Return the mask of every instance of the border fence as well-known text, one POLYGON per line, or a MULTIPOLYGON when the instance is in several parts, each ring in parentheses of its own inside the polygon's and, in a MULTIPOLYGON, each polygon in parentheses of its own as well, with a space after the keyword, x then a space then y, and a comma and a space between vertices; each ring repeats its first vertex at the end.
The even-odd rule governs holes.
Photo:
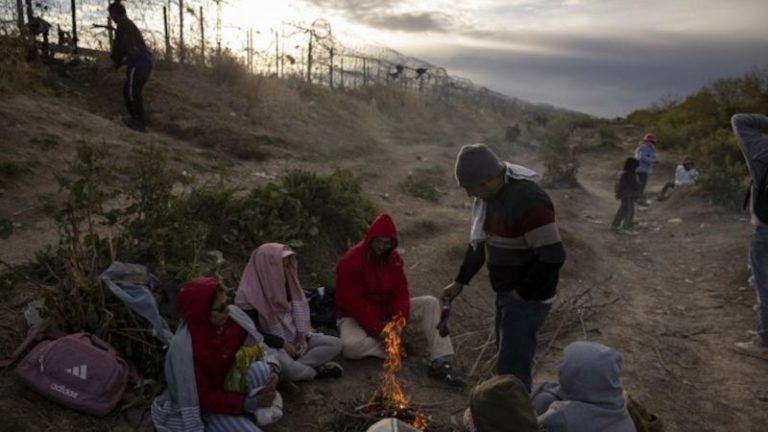
MULTIPOLYGON (((373 85, 397 86, 417 92, 424 97, 445 101, 464 100, 499 111, 520 110, 521 101, 476 85, 469 80, 449 75, 445 69, 381 46, 342 43, 333 33, 331 26, 325 19, 319 18, 310 23, 282 21, 278 29, 243 28, 231 26, 222 20, 223 6, 234 7, 230 0, 124 0, 129 16, 142 31, 156 58, 172 62, 208 65, 224 51, 236 57, 250 73, 298 79, 336 89, 355 89, 373 85), (254 35, 259 35, 260 49, 254 46, 254 35), (222 33, 227 32, 227 38, 223 41, 222 33), (271 41, 264 47, 264 39, 271 41)), ((111 0, 0 0, 0 34, 21 34, 40 40, 44 28, 46 41, 54 52, 75 55, 95 54, 94 51, 108 51, 113 37, 113 26, 106 11, 111 0)))

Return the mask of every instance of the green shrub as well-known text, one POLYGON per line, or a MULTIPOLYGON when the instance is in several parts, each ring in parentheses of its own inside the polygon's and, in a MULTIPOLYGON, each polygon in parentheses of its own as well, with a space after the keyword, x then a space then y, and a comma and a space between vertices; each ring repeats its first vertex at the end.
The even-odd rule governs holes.
POLYGON ((577 173, 579 165, 574 153, 574 150, 569 140, 574 130, 574 125, 571 121, 562 119, 557 119, 550 122, 541 134, 541 143, 540 152, 544 165, 545 170, 542 183, 545 187, 556 188, 566 188, 578 186, 577 173))
MULTIPOLYGON (((84 143, 78 148, 77 157, 58 179, 68 198, 55 211, 60 237, 58 244, 37 253, 35 261, 23 268, 24 275, 54 287, 45 294, 44 314, 54 325, 65 331, 85 331, 95 334, 111 343, 140 369, 144 376, 157 379, 162 375, 163 354, 144 322, 138 318, 120 301, 102 288, 98 275, 115 260, 145 264, 163 282, 162 295, 158 294, 161 311, 171 310, 178 287, 192 277, 203 275, 219 277, 227 287, 236 287, 242 270, 252 250, 264 242, 280 242, 292 245, 300 256, 302 275, 313 283, 332 283, 334 263, 350 245, 360 239, 374 214, 373 206, 362 197, 358 180, 350 172, 338 171, 325 177, 306 171, 291 172, 279 183, 272 183, 244 192, 223 184, 198 187, 182 193, 173 193, 182 177, 169 165, 166 151, 157 146, 140 147, 129 159, 126 166, 118 167, 108 157, 105 148, 84 143)), ((176 318, 166 315, 172 323, 176 318)))
POLYGON ((440 198, 440 192, 436 186, 443 183, 444 179, 444 171, 439 167, 435 166, 430 168, 416 168, 413 172, 409 173, 405 180, 399 182, 399 188, 401 192, 427 201, 437 203, 440 198))

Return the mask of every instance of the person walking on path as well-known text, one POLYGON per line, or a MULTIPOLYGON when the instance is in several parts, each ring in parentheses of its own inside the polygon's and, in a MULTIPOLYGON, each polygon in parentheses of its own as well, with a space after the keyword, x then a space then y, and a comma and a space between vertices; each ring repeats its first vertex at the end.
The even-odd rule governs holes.
POLYGON ((768 133, 768 116, 759 114, 737 114, 732 117, 731 123, 739 146, 745 158, 750 176, 752 181, 745 204, 750 210, 752 224, 755 228, 750 245, 750 262, 758 297, 758 333, 751 341, 736 343, 735 347, 739 352, 768 360, 768 187, 768 139, 764 134, 768 133))
POLYGON ((641 186, 640 195, 637 202, 644 205, 643 197, 649 176, 652 172, 657 161, 656 150, 655 145, 657 141, 656 135, 652 133, 645 134, 635 152, 635 158, 639 161, 639 165, 636 171, 641 186))
POLYGON ((618 181, 615 187, 615 196, 621 203, 619 208, 612 223, 611 229, 616 232, 621 228, 626 230, 631 229, 634 225, 634 208, 635 202, 641 195, 641 186, 638 180, 636 170, 639 164, 638 160, 632 157, 630 157, 625 160, 624 168, 618 181))
POLYGON ((534 180, 537 176, 535 172, 522 166, 501 162, 490 148, 482 144, 464 145, 457 156, 455 171, 458 182, 474 200, 470 233, 470 242, 458 275, 443 291, 443 298, 449 302, 456 298, 486 262, 492 288, 496 293, 495 327, 498 350, 497 373, 516 375, 530 391, 533 360, 536 349, 537 334, 554 302, 560 269, 565 261, 565 252, 555 220, 555 210, 550 198, 534 180))
POLYGON ((126 65, 126 79, 123 91, 124 101, 130 117, 125 122, 128 127, 145 132, 147 121, 143 100, 142 90, 149 78, 152 68, 152 56, 146 45, 143 37, 139 29, 127 16, 125 8, 119 0, 115 0, 108 8, 109 15, 117 25, 114 42, 112 46, 110 57, 114 65, 115 69, 119 69, 122 65, 126 65))

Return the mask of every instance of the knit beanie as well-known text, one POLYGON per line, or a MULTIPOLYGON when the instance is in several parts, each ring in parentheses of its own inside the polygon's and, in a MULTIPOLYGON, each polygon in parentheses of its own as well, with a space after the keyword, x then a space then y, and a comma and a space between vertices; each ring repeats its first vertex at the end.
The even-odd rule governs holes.
POLYGON ((472 188, 480 185, 497 175, 503 170, 505 166, 491 149, 483 144, 473 144, 469 145, 464 145, 459 152, 456 160, 455 173, 459 186, 466 188, 472 188))
POLYGON ((469 401, 471 418, 477 432, 538 432, 537 420, 529 394, 524 384, 513 375, 499 375, 479 384, 471 391, 469 401))

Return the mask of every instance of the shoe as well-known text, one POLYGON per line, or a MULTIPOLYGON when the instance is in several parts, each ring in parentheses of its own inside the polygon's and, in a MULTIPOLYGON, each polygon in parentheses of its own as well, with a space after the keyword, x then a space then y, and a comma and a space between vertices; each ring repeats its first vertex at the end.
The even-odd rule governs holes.
POLYGON ((758 358, 768 361, 768 347, 763 343, 759 337, 756 337, 751 340, 752 341, 735 343, 735 347, 736 351, 742 354, 747 355, 758 358))
POLYGON ((435 379, 440 380, 452 386, 457 387, 463 387, 466 385, 465 382, 456 376, 450 364, 451 363, 444 362, 436 364, 433 363, 429 368, 428 372, 428 376, 435 379))
POLYGON ((342 366, 337 363, 333 362, 329 362, 319 366, 315 369, 317 373, 315 379, 338 378, 342 377, 344 370, 342 366))
POLYGON ((124 118, 123 121, 125 125, 131 129, 135 130, 139 132, 146 133, 147 131, 146 125, 142 122, 136 119, 132 118, 124 118))

